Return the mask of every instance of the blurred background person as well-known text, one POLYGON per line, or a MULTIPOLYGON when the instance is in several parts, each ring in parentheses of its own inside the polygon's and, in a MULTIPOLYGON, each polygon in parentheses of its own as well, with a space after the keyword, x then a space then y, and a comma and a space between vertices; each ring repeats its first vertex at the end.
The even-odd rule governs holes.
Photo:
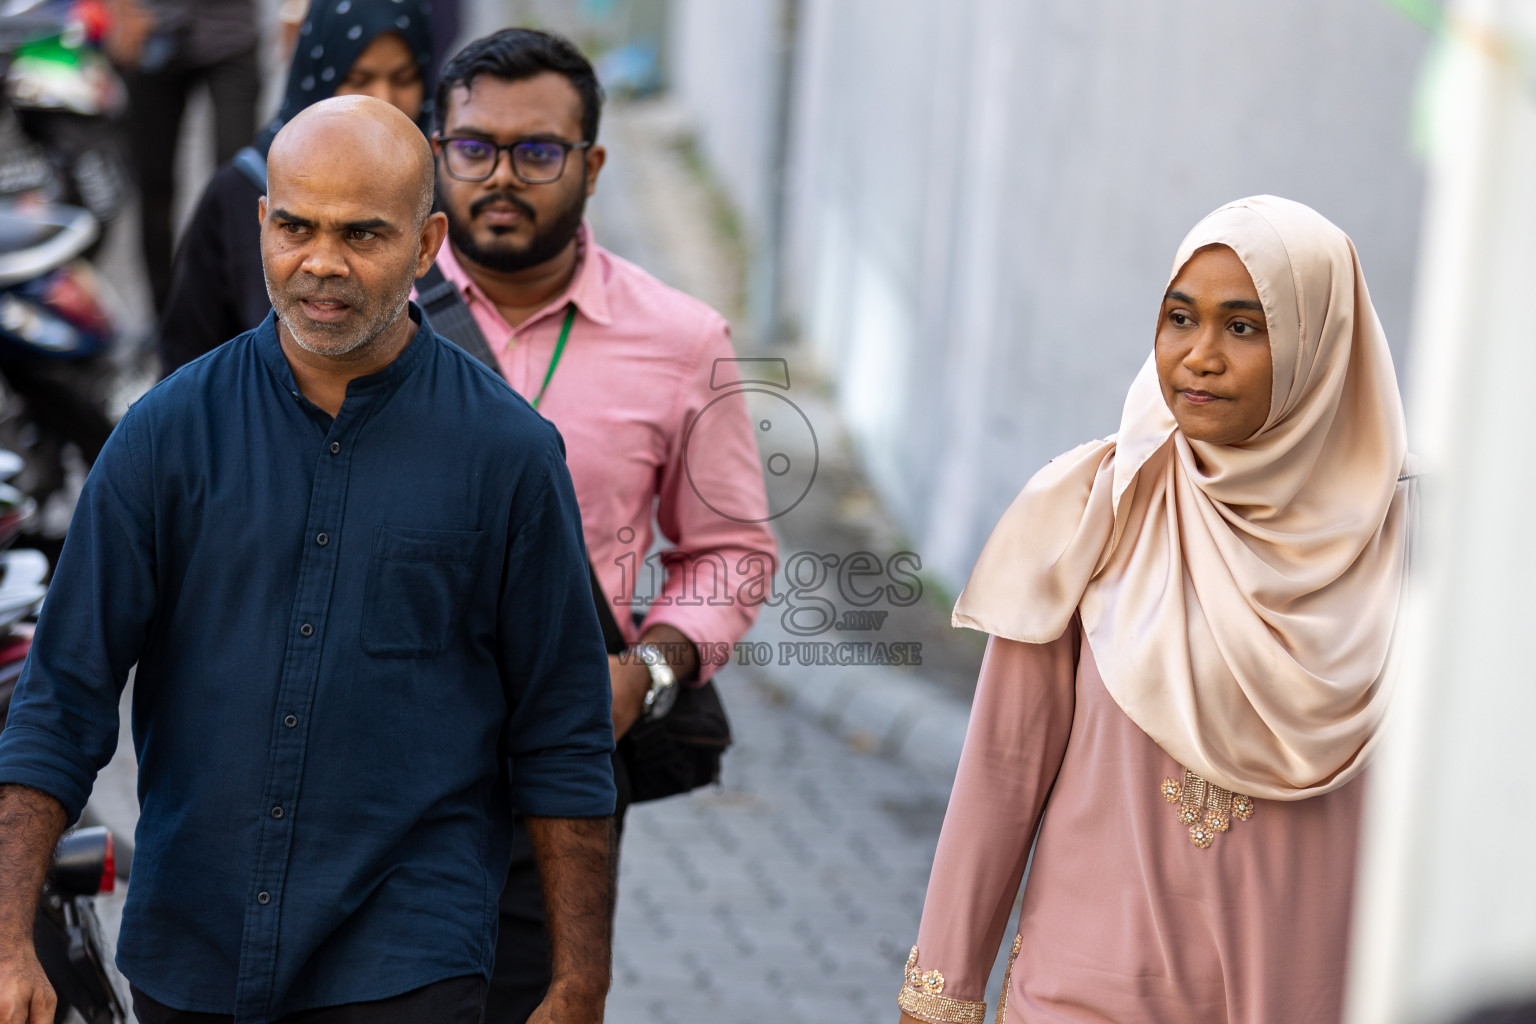
POLYGON ((454 51, 453 46, 461 31, 460 5, 458 0, 430 0, 430 9, 434 39, 433 62, 434 67, 442 67, 454 51))
MULTIPOLYGON (((460 32, 460 5, 458 0, 431 0, 429 7, 434 43, 432 65, 441 68, 452 51, 452 47, 460 32)), ((291 53, 296 45, 300 29, 306 18, 310 5, 308 0, 284 0, 279 10, 280 37, 284 53, 291 53)))
POLYGON ((256 55, 259 38, 254 0, 108 0, 111 29, 106 39, 107 51, 123 73, 129 99, 126 124, 129 152, 141 198, 141 246, 156 311, 164 310, 170 287, 174 233, 172 215, 176 184, 176 157, 188 98, 194 89, 207 87, 213 109, 215 160, 221 164, 229 160, 254 132, 260 84, 256 55))
POLYGON ((301 22, 283 101, 277 115, 250 146, 231 155, 210 181, 179 244, 168 299, 162 304, 157 343, 163 376, 261 322, 271 308, 260 264, 257 200, 264 193, 265 155, 275 133, 307 106, 334 95, 370 95, 392 104, 425 128, 431 119, 433 33, 427 4, 421 0, 326 0, 312 5, 301 22))

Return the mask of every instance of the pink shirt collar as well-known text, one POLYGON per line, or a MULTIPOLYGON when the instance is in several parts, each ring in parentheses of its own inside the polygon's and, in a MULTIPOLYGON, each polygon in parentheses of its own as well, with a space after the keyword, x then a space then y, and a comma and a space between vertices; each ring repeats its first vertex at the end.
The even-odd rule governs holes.
MULTIPOLYGON (((574 303, 581 314, 596 324, 608 326, 613 323, 605 278, 597 253, 603 251, 592 241, 590 225, 584 221, 577 231, 578 262, 575 274, 565 292, 520 325, 505 325, 508 333, 534 323, 547 316, 561 312, 567 304, 574 303)), ((496 307, 457 261, 446 238, 437 256, 437 263, 447 278, 459 284, 467 303, 473 307, 478 301, 487 311, 497 311, 496 307)))

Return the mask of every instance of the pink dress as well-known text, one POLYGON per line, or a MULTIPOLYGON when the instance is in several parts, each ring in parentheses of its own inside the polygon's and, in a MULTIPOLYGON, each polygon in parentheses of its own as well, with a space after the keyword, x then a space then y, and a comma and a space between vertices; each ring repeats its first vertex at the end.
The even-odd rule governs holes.
POLYGON ((903 1003, 920 1020, 984 1020, 985 983, 1005 930, 1038 824, 1039 831, 999 1021, 1035 1024, 1259 1024, 1336 1022, 1341 1016, 1361 792, 1359 778, 1329 794, 1298 802, 1256 801, 1251 820, 1237 820, 1206 849, 1198 848, 1159 788, 1166 777, 1182 781, 1184 770, 1133 723, 1109 695, 1076 621, 1061 639, 1042 646, 992 638, 981 671, 964 750, 939 842, 903 1003))

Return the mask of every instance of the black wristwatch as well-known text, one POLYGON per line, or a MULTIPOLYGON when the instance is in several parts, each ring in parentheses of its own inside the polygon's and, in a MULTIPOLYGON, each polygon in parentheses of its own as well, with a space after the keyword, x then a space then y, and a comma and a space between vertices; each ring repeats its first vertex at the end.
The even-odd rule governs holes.
POLYGON ((631 648, 632 654, 645 664, 650 675, 651 684, 644 697, 640 718, 644 720, 657 720, 665 717, 672 708, 677 696, 679 684, 675 673, 658 646, 652 643, 640 643, 631 648))

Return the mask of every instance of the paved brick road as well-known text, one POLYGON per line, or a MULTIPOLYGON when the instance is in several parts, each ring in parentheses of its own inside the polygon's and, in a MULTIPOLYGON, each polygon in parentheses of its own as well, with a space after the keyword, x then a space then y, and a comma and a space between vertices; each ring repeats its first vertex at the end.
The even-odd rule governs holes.
POLYGON ((633 809, 624 840, 615 950, 615 980, 607 1019, 614 1024, 753 1024, 775 1018, 811 1022, 891 1022, 902 965, 914 937, 948 786, 879 756, 858 753, 744 679, 741 669, 727 669, 719 679, 736 733, 736 745, 727 756, 724 787, 633 809))

